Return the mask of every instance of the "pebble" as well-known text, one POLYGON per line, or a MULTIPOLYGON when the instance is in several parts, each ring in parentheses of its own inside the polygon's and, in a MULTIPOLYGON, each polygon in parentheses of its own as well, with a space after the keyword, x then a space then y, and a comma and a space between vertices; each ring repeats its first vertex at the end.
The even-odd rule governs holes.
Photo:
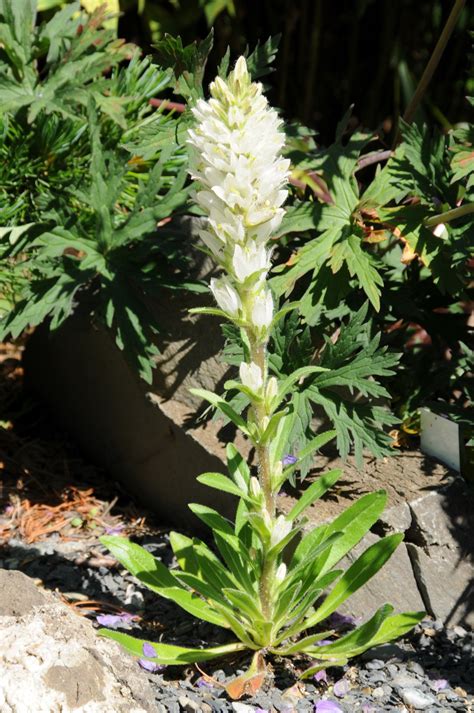
POLYGON ((421 677, 423 677, 425 672, 423 668, 418 662, 414 661, 409 661, 406 666, 407 670, 421 677))
POLYGON ((417 688, 421 686, 422 682, 412 675, 408 673, 401 672, 396 674, 393 678, 393 684, 400 688, 417 688))
POLYGON ((385 665, 384 661, 378 659, 374 659, 372 660, 367 662, 366 667, 369 670, 378 670, 383 669, 385 665))
POLYGON ((432 697, 423 693, 415 688, 407 688, 402 691, 401 695, 403 702, 410 706, 414 707, 417 710, 424 710, 426 709, 435 702, 432 697))

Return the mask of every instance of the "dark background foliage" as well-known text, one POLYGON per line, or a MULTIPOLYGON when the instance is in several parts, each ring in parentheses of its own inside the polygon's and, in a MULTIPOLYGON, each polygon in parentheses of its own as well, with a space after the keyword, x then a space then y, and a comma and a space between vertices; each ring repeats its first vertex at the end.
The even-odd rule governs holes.
MULTIPOLYGON (((234 17, 225 8, 214 21, 215 45, 206 71, 209 80, 215 75, 216 67, 228 44, 234 56, 272 35, 282 35, 274 73, 267 79, 272 88, 270 99, 291 119, 296 118, 318 130, 322 144, 332 141, 335 125, 350 104, 354 104, 353 122, 381 132, 382 138, 390 140, 398 115, 403 111, 426 64, 454 3, 444 0, 342 0, 335 2, 313 0, 234 0, 234 17)), ((469 76, 471 42, 468 30, 473 28, 473 13, 466 3, 418 117, 429 121, 433 120, 444 128, 468 118, 469 109, 464 96, 472 91, 469 76)), ((146 0, 143 13, 138 14, 138 4, 132 0, 122 0, 123 15, 119 24, 119 35, 149 48, 157 37, 165 32, 181 34, 184 45, 206 35, 209 29, 202 7, 217 4, 200 0, 146 0)), ((220 2, 221 6, 232 7, 232 3, 220 2)))

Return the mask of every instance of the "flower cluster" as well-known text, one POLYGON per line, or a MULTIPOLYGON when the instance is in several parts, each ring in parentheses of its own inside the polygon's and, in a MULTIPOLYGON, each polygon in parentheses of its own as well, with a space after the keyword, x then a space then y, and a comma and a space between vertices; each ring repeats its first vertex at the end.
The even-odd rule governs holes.
MULTIPOLYGON (((251 81, 244 56, 240 57, 226 81, 217 77, 210 87, 210 101, 199 100, 193 111, 197 125, 187 133, 190 149, 190 174, 202 186, 196 195, 196 200, 208 216, 206 229, 201 231, 200 236, 207 250, 227 274, 223 277, 211 280, 211 290, 220 308, 229 317, 249 330, 257 341, 265 344, 273 316, 273 302, 271 293, 266 284, 271 252, 267 244, 270 237, 280 224, 284 213, 282 206, 286 199, 289 161, 279 156, 285 141, 280 119, 262 94, 262 85, 251 81)), ((248 375, 254 386, 264 377, 253 366, 248 375)))

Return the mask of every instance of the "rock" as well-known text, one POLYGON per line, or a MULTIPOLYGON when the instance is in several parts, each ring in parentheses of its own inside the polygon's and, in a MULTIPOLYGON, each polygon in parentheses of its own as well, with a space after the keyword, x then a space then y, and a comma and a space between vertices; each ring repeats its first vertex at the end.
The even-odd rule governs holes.
POLYGON ((33 581, 21 572, 12 570, 0 570, 0 617, 13 617, 22 616, 29 613, 35 606, 39 606, 46 603, 46 596, 31 582, 33 581))
POLYGON ((401 693, 401 697, 404 703, 411 706, 417 710, 425 710, 425 709, 437 702, 432 697, 425 694, 415 688, 406 688, 401 693))
POLYGON ((394 676, 392 681, 393 685, 402 688, 417 688, 422 686, 423 682, 419 680, 414 676, 407 673, 401 672, 394 676))
POLYGON ((404 502, 398 505, 387 508, 381 515, 377 524, 377 525, 382 527, 382 529, 385 533, 398 532, 405 532, 410 528, 412 521, 412 515, 408 503, 404 502))
POLYGON ((427 608, 431 615, 449 625, 460 624, 470 628, 474 625, 474 555, 472 541, 472 532, 474 528, 474 495, 461 478, 457 477, 441 491, 430 493, 409 503, 413 518, 409 534, 408 552, 412 561, 414 573, 427 608))
MULTIPOLYGON (((417 584, 413 575, 412 567, 405 544, 402 542, 389 560, 369 582, 344 602, 338 611, 343 614, 349 614, 355 617, 360 617, 366 620, 374 613, 377 608, 388 602, 394 606, 396 611, 417 611, 424 610, 424 604, 419 592, 417 584)), ((342 568, 350 566, 369 546, 381 539, 372 533, 368 533, 362 540, 341 563, 342 568)))
POLYGON ((201 701, 195 701, 186 696, 179 697, 179 702, 181 709, 184 713, 212 713, 211 707, 207 704, 201 701))
POLYGON ((108 710, 117 713, 146 713, 155 711, 154 697, 148 680, 132 658, 124 653, 116 643, 97 636, 91 624, 54 599, 50 594, 40 592, 31 580, 20 572, 0 570, 0 586, 2 609, 0 617, 0 671, 0 712, 49 713, 56 711, 82 713, 103 713, 108 710))

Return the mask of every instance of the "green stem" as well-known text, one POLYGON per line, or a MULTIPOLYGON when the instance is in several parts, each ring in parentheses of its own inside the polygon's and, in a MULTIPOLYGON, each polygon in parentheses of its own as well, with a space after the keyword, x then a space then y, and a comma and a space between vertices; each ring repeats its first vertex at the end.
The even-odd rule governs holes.
POLYGON ((442 223, 446 223, 465 216, 474 213, 474 203, 468 203, 436 215, 427 218, 424 222, 425 227, 430 228, 442 223))
MULTIPOLYGON (((264 506, 267 516, 273 524, 276 516, 276 499, 273 491, 270 456, 268 444, 257 444, 256 449, 260 483, 264 496, 264 506)), ((261 576, 259 584, 259 594, 262 612, 267 621, 271 621, 273 616, 272 597, 272 584, 275 572, 275 560, 269 558, 264 550, 261 576)), ((249 334, 249 340, 251 345, 250 354, 251 361, 258 365, 262 373, 265 390, 268 378, 268 370, 266 344, 256 340, 249 334)), ((260 432, 264 431, 264 420, 267 416, 265 402, 257 402, 252 405, 260 432)))

